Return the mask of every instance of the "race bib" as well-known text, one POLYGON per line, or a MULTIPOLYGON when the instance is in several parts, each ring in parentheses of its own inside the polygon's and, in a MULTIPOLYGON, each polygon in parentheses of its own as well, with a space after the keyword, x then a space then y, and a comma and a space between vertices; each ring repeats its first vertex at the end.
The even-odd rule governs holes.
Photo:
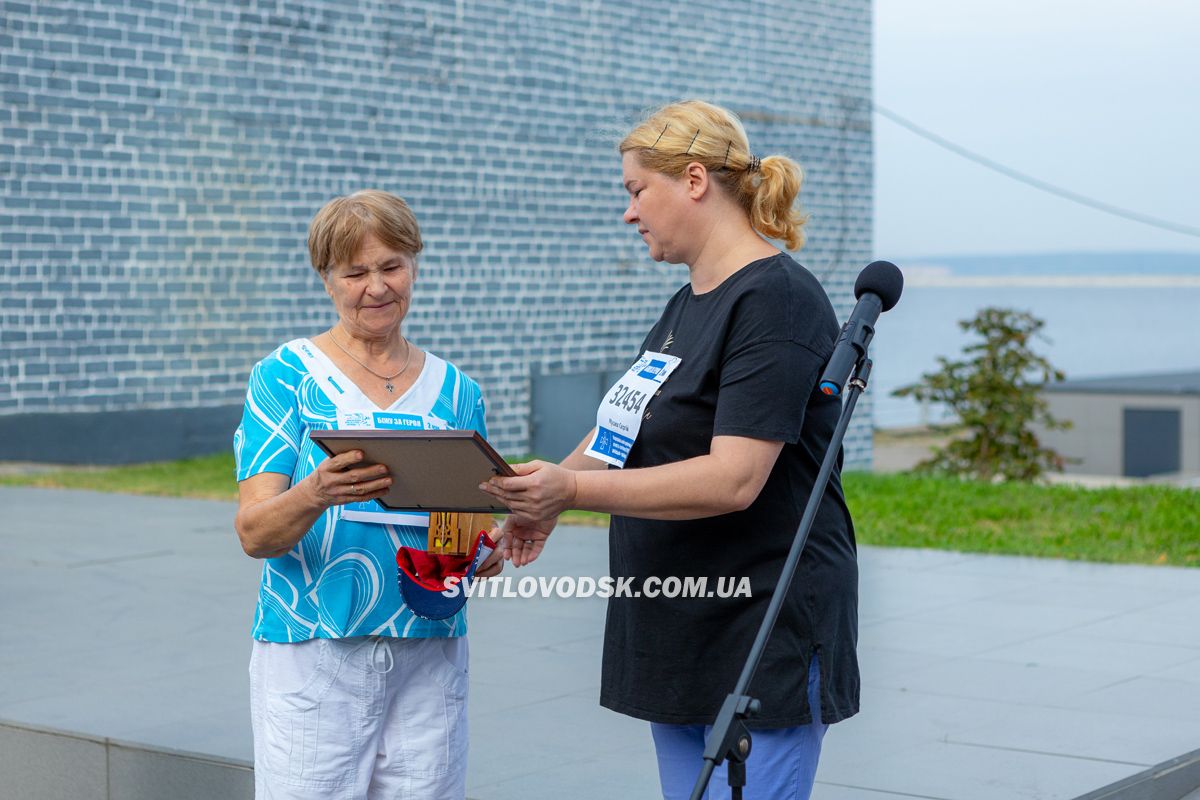
POLYGON ((617 467, 623 467, 638 434, 649 402, 681 361, 679 357, 646 351, 612 387, 601 402, 597 412, 596 433, 584 454, 617 467))
POLYGON ((348 410, 337 408, 338 430, 357 429, 396 430, 447 430, 450 426, 446 421, 436 417, 408 413, 364 410, 348 410))
MULTIPOLYGON (((449 423, 436 417, 394 412, 362 410, 347 410, 337 408, 338 429, 444 430, 449 429, 449 423)), ((427 527, 429 523, 429 514, 387 510, 374 500, 346 504, 342 511, 342 518, 351 521, 419 527, 427 527)))

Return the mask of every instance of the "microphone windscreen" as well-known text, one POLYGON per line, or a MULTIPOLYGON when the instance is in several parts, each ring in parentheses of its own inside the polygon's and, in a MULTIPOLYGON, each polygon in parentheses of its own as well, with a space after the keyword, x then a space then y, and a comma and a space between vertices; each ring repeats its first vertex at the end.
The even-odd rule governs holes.
POLYGON ((881 299, 882 311, 886 312, 896 305, 900 298, 903 288, 903 276, 899 268, 887 261, 876 261, 867 265, 860 273, 856 281, 854 292, 856 299, 861 298, 862 294, 869 292, 876 295, 881 299))

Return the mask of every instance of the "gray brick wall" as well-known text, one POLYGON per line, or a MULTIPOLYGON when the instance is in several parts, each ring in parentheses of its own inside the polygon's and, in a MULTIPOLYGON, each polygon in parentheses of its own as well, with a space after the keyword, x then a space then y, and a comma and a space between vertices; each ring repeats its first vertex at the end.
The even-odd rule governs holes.
MULTIPOLYGON (((333 321, 332 310, 305 258, 307 221, 329 197, 366 187, 391 189, 412 201, 428 243, 407 331, 416 343, 458 363, 484 385, 494 442, 507 453, 527 448, 531 368, 550 374, 618 365, 631 359, 644 332, 687 271, 650 263, 640 239, 620 221, 624 204, 614 143, 641 109, 685 96, 703 96, 739 111, 758 153, 789 153, 809 171, 803 198, 814 219, 801 261, 824 277, 843 317, 851 306, 850 285, 871 251, 870 5, 868 0, 629 2, 473 2, 165 2, 157 0, 0 3, 0 416, 228 406, 240 403, 249 367, 283 340, 317 333, 333 321)), ((863 403, 847 442, 851 463, 869 457, 869 403, 863 403)))

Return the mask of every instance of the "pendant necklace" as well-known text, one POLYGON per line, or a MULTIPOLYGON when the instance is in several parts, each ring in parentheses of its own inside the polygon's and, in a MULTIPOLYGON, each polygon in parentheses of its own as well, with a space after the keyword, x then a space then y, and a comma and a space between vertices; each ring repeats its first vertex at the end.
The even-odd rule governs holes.
POLYGON ((353 355, 337 341, 333 334, 332 327, 329 332, 330 338, 339 349, 360 366, 377 377, 385 381, 385 387, 389 394, 393 393, 395 388, 392 381, 406 371, 409 365, 411 358, 411 344, 403 336, 406 346, 406 358, 404 364, 400 370, 389 376, 381 374, 372 369, 353 355))

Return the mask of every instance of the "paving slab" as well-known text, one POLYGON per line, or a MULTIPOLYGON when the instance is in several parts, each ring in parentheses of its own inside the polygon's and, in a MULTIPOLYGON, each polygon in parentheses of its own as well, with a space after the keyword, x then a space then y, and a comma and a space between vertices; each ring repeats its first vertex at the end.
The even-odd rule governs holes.
MULTIPOLYGON (((830 729, 814 796, 820 800, 924 798, 936 800, 1069 800, 1200 747, 1200 569, 1121 566, 918 550, 862 548, 860 651, 864 684, 861 714, 830 729)), ((232 503, 0 487, 0 719, 224 758, 251 760, 247 667, 250 623, 261 564, 242 554, 232 530, 232 503)), ((657 774, 647 725, 599 708, 598 691, 605 602, 596 598, 484 597, 472 599, 469 796, 481 800, 569 797, 576 799, 657 796, 657 774)), ((607 570, 607 536, 602 529, 563 527, 538 563, 508 577, 603 577, 607 570)), ((8 774, 28 781, 14 758, 0 758, 0 786, 8 774)))

